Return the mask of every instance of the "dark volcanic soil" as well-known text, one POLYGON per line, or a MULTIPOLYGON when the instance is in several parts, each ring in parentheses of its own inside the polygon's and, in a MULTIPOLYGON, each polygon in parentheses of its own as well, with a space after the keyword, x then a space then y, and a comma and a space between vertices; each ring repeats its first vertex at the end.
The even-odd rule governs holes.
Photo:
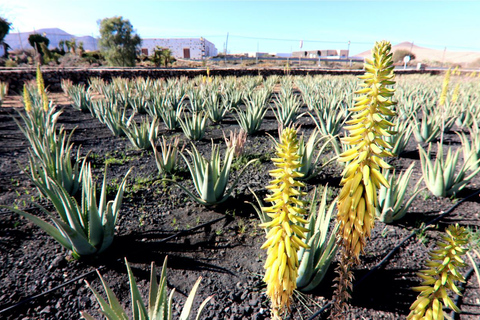
MULTIPOLYGON (((127 139, 114 137, 108 128, 89 115, 73 109, 62 95, 55 95, 59 107, 64 109, 58 123, 68 130, 75 129, 72 141, 80 147, 84 156, 88 151, 97 177, 102 177, 105 161, 109 161, 108 179, 112 185, 121 180, 130 167, 134 168, 129 180, 113 245, 101 256, 77 260, 39 228, 8 210, 0 209, 0 319, 78 319, 83 309, 98 317, 98 305, 83 281, 87 280, 99 290, 101 286, 94 269, 99 269, 121 301, 130 309, 130 299, 124 257, 128 259, 138 283, 146 297, 148 290, 150 264, 153 260, 159 268, 168 255, 168 287, 176 289, 174 306, 178 316, 187 294, 199 276, 203 278, 196 300, 196 306, 209 295, 215 296, 205 309, 201 319, 269 319, 269 304, 262 279, 265 254, 260 248, 266 234, 257 226, 259 221, 253 208, 248 202, 254 202, 250 189, 263 198, 269 180, 268 171, 273 167, 269 159, 273 152, 273 144, 267 134, 277 137, 277 123, 270 110, 259 133, 247 139, 246 154, 261 160, 246 170, 233 195, 226 203, 215 207, 205 207, 194 203, 177 186, 162 182, 158 175, 152 152, 135 151, 127 139)), ((361 263, 355 270, 355 280, 364 279, 354 289, 349 319, 404 319, 417 295, 409 288, 421 282, 415 273, 423 267, 428 252, 447 225, 455 223, 471 227, 479 226, 480 196, 469 198, 422 235, 409 238, 374 274, 368 272, 406 237, 423 222, 428 222, 480 188, 479 174, 456 199, 446 199, 429 196, 427 191, 420 193, 405 218, 392 225, 377 222, 361 263)), ((44 199, 40 199, 26 172, 28 144, 12 118, 19 118, 12 102, 19 97, 8 97, 6 106, 0 108, 0 205, 17 206, 30 212, 41 214, 29 201, 34 200, 52 210, 52 206, 44 199)), ((296 295, 290 319, 306 319, 319 310, 332 298, 335 261, 316 292, 296 295)), ((466 291, 458 306, 465 312, 458 319, 478 319, 480 312, 479 285, 474 275, 467 278, 466 291)), ((219 125, 210 125, 204 138, 195 144, 200 151, 208 153, 211 147, 211 140, 224 146, 222 133, 239 127, 231 114, 219 125)), ((334 164, 322 170, 318 176, 307 183, 307 190, 311 194, 314 187, 328 184, 337 195, 341 168, 334 164)), ((412 185, 421 177, 421 170, 416 144, 412 137, 405 156, 391 161, 398 169, 406 169, 412 161, 416 163, 412 185)), ((181 184, 194 188, 183 160, 180 158, 180 167, 176 175, 181 184)), ((446 134, 446 141, 456 148, 461 144, 453 131, 446 134)), ((309 118, 303 116, 301 130, 310 133, 314 126, 309 118)), ((162 133, 168 136, 175 134, 183 137, 182 132, 170 133, 162 126, 162 133)), ((335 153, 328 151, 323 155, 329 160, 335 153)), ((327 313, 315 318, 329 318, 327 313)))

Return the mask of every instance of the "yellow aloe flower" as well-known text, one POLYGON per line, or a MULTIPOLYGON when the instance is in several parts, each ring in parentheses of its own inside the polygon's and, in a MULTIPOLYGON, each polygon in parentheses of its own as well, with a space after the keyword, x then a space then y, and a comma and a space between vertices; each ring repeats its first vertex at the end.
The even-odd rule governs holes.
POLYGON ((297 152, 299 144, 296 129, 288 128, 281 133, 280 140, 276 147, 276 158, 271 158, 277 168, 269 172, 274 179, 267 188, 271 193, 264 201, 273 203, 272 207, 265 207, 261 209, 273 220, 259 225, 268 230, 267 239, 261 248, 267 250, 268 257, 264 266, 266 270, 264 280, 267 284, 267 295, 271 298, 273 319, 280 319, 280 315, 288 311, 290 304, 290 299, 296 287, 296 282, 299 264, 297 254, 300 247, 309 248, 303 241, 308 230, 304 226, 308 222, 301 216, 307 213, 304 208, 305 202, 299 199, 306 194, 299 189, 305 185, 294 179, 304 175, 294 170, 301 166, 299 160, 300 156, 297 152))
POLYGON ((440 96, 439 105, 443 105, 445 103, 447 95, 448 90, 448 86, 450 81, 451 70, 449 68, 445 75, 440 96))
POLYGON ((372 51, 373 59, 366 59, 365 66, 366 73, 358 78, 364 80, 362 88, 355 93, 362 95, 357 98, 354 107, 349 110, 353 112, 352 120, 346 122, 349 135, 342 139, 343 144, 350 146, 348 150, 339 155, 339 161, 348 163, 343 171, 341 183, 342 187, 337 202, 338 213, 337 218, 340 224, 338 235, 339 242, 342 247, 340 262, 336 270, 338 274, 336 288, 334 294, 336 302, 333 312, 333 318, 344 318, 346 302, 350 297, 353 277, 351 266, 355 263, 359 263, 359 255, 364 249, 373 227, 377 202, 377 190, 382 185, 388 188, 389 184, 380 171, 380 168, 388 169, 392 168, 382 158, 388 156, 392 156, 390 144, 381 138, 395 133, 388 129, 395 125, 383 117, 396 115, 389 107, 397 103, 391 100, 394 94, 394 89, 390 87, 395 83, 392 62, 391 45, 388 41, 376 42, 372 51))
POLYGON ((383 41, 376 43, 373 51, 373 60, 366 59, 365 70, 365 75, 358 77, 364 81, 362 89, 358 90, 355 94, 361 94, 351 111, 356 112, 348 122, 346 128, 350 135, 342 139, 343 143, 351 147, 340 155, 339 162, 350 162, 345 168, 341 182, 343 186, 338 199, 338 219, 341 224, 339 231, 340 241, 349 254, 357 259, 362 251, 369 236, 374 223, 375 211, 377 204, 377 189, 382 185, 388 188, 389 184, 380 171, 380 168, 390 169, 391 167, 381 157, 392 156, 389 150, 393 147, 381 137, 390 136, 394 133, 388 129, 395 125, 383 117, 388 116, 396 115, 389 107, 395 104, 391 99, 395 92, 391 87, 394 83, 394 77, 390 42, 383 41))
POLYGON ((45 88, 43 76, 41 72, 40 66, 38 63, 36 73, 36 78, 38 93, 41 98, 42 103, 44 112, 47 112, 49 108, 49 102, 48 97, 46 93, 45 88))
POLYGON ((455 284, 456 281, 465 282, 465 278, 457 269, 467 266, 461 258, 467 251, 466 246, 468 242, 468 234, 465 228, 462 227, 450 225, 441 239, 437 244, 437 248, 429 253, 430 259, 426 264, 428 269, 420 271, 421 272, 417 275, 423 279, 421 286, 413 288, 413 290, 420 292, 415 302, 410 306, 411 311, 407 318, 409 320, 429 319, 444 320, 443 305, 459 313, 459 308, 454 304, 452 300, 448 295, 449 290, 459 294, 461 293, 455 284))
POLYGON ((46 113, 48 111, 49 107, 49 100, 45 91, 42 96, 43 109, 46 113))
POLYGON ((452 95, 451 102, 453 104, 455 104, 458 99, 459 95, 460 84, 459 82, 456 86, 452 95))
POLYGON ((26 112, 31 112, 32 110, 32 102, 30 96, 26 87, 26 85, 24 85, 23 92, 23 99, 26 112))
POLYGON ((45 88, 43 76, 41 72, 40 66, 41 65, 37 64, 36 74, 36 78, 38 93, 40 97, 42 97, 44 92, 45 92, 45 88))

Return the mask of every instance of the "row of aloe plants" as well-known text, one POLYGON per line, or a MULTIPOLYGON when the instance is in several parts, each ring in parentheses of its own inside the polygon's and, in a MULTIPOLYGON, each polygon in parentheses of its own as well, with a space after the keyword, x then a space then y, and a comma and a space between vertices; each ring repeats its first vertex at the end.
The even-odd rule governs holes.
MULTIPOLYGON (((434 160, 429 152, 419 145, 423 176, 427 187, 435 196, 450 196, 459 192, 478 172, 479 147, 477 122, 478 114, 477 100, 473 91, 475 87, 471 83, 465 86, 465 90, 459 91, 460 85, 456 86, 452 93, 448 91, 448 78, 448 72, 441 89, 420 91, 417 86, 413 93, 408 93, 407 98, 400 98, 402 102, 398 108, 399 115, 396 119, 394 129, 400 134, 384 137, 392 145, 394 154, 399 155, 404 151, 413 133, 418 143, 431 142, 442 130, 447 131, 455 121, 461 129, 472 124, 470 131, 471 142, 463 131, 459 133, 463 147, 464 163, 457 174, 455 171, 459 164, 459 150, 454 154, 449 150, 447 160, 443 159, 443 143, 439 145, 438 155, 434 160), (456 106, 457 112, 449 111, 447 116, 442 113, 431 113, 439 103, 448 104, 444 101, 451 101, 451 106, 456 106), (425 106, 424 114, 432 114, 432 117, 423 117, 417 120, 418 106, 425 106), (468 124, 463 117, 452 119, 453 114, 470 114, 468 124), (418 97, 418 101, 412 104, 412 96, 418 97), (426 122, 431 120, 436 121, 434 126, 426 122), (468 105, 468 110, 457 111, 468 105), (449 95, 449 99, 444 98, 449 95)), ((310 77, 302 78, 291 78, 287 77, 280 80, 281 87, 280 92, 274 102, 275 109, 273 111, 280 124, 285 123, 292 124, 300 115, 298 111, 301 104, 298 96, 292 95, 294 82, 299 88, 309 110, 315 115, 314 119, 322 137, 329 137, 338 155, 346 146, 339 145, 337 137, 341 134, 342 126, 348 118, 347 105, 349 92, 353 92, 352 79, 333 80, 310 77), (281 110, 281 106, 288 106, 281 110)), ((415 196, 420 190, 417 185, 412 195, 406 203, 403 202, 412 170, 411 168, 398 178, 394 174, 388 177, 395 185, 390 191, 383 187, 380 192, 382 196, 377 215, 383 222, 391 222, 404 216, 415 196)), ((268 105, 272 90, 263 86, 249 94, 255 99, 244 99, 246 114, 258 114, 260 119, 266 114, 266 107, 255 108, 255 105, 268 105), (253 104, 253 100, 260 101, 253 104)), ((239 117, 238 121, 242 128, 247 128, 247 133, 251 132, 248 126, 242 124, 243 117, 239 117)), ((253 78, 250 88, 255 89, 255 82, 262 84, 258 78, 253 78)), ((193 83, 201 88, 205 83, 193 79, 193 83)), ((192 109, 200 111, 199 103, 195 102, 192 109)), ((194 121, 192 116, 192 123, 203 123, 201 119, 194 121)), ((221 78, 215 78, 216 82, 222 82, 221 78)), ((452 110, 445 106, 443 110, 452 110)), ((261 121, 252 121, 258 125, 261 121)), ((315 167, 307 165, 303 168, 315 167)), ((197 97, 192 92, 191 97, 197 97)), ((408 87, 407 81, 404 87, 408 87)))
MULTIPOLYGON (((45 171, 40 182, 35 179, 43 173, 36 163, 42 159, 40 155, 37 159, 31 159, 30 171, 37 188, 53 203, 58 216, 40 208, 52 221, 53 225, 32 214, 14 208, 13 211, 31 220, 66 248, 72 252, 73 256, 79 258, 86 255, 99 254, 108 248, 112 241, 126 183, 127 174, 121 183, 115 200, 106 203, 106 167, 100 198, 100 202, 97 207, 95 184, 93 180, 90 166, 85 157, 78 174, 69 174, 65 172, 54 181, 52 175, 45 171), (81 207, 74 196, 78 189, 72 189, 69 194, 60 183, 76 177, 81 185, 81 207)), ((60 114, 48 99, 46 92, 39 69, 37 74, 39 99, 29 93, 26 86, 24 92, 25 115, 20 113, 24 123, 17 123, 30 141, 33 150, 37 150, 42 136, 49 137, 48 141, 54 141, 49 146, 54 154, 63 156, 70 161, 70 152, 73 147, 69 140, 59 140, 56 135, 56 123, 60 114)), ((196 197, 185 189, 198 202, 207 205, 220 203, 226 200, 230 194, 225 191, 234 154, 239 152, 241 138, 229 140, 230 144, 226 150, 223 169, 219 149, 212 145, 212 160, 207 160, 192 146, 194 151, 188 153, 193 161, 191 165, 185 157, 200 197, 196 197)), ((151 294, 148 311, 143 303, 131 271, 127 262, 132 294, 133 314, 134 318, 142 318, 171 317, 172 299, 166 297, 165 280, 164 270, 159 285, 155 278, 155 270, 152 265, 151 294)), ((308 252, 301 256, 304 273, 298 281, 311 291, 319 283, 335 252, 335 240, 332 234, 328 239, 328 255, 318 261, 318 255, 308 252)), ((328 226, 332 210, 326 215, 325 204, 326 188, 321 207, 317 214, 312 215, 311 226, 322 225, 322 232, 313 232, 308 236, 322 254, 325 248, 328 226)), ((103 284, 109 298, 109 304, 92 288, 102 308, 102 314, 110 318, 126 318, 125 313, 109 288, 107 283, 102 279, 103 284)), ((197 281, 180 318, 187 318, 191 308, 193 297, 198 286, 197 281)), ((168 158, 175 158, 179 154, 176 145, 168 158)), ((313 141, 306 144, 309 152, 313 152, 313 141)), ((92 319, 90 315, 84 313, 83 318, 92 319)), ((77 159, 81 152, 77 151, 77 159)), ((62 127, 59 132, 65 132, 62 127)), ((199 309, 198 318, 202 308, 199 309)))
MULTIPOLYGON (((218 203, 224 201, 229 194, 225 194, 225 185, 221 183, 219 184, 215 183, 211 185, 212 181, 228 181, 228 169, 226 169, 231 161, 233 157, 233 153, 232 148, 227 148, 226 154, 224 162, 224 168, 220 170, 220 158, 218 148, 212 145, 213 150, 212 155, 212 159, 209 161, 202 157, 193 146, 193 151, 189 153, 193 162, 192 166, 188 165, 195 183, 195 186, 201 198, 195 196, 187 190, 186 191, 194 198, 199 202, 203 204, 208 205, 218 203), (214 168, 219 168, 219 170, 214 170, 214 168), (211 198, 208 197, 213 195, 213 197, 211 198)), ((309 269, 307 273, 311 275, 306 278, 311 278, 313 273, 313 278, 318 279, 322 277, 326 268, 328 268, 329 261, 333 256, 332 251, 337 246, 334 246, 335 242, 333 237, 331 235, 328 241, 326 239, 326 234, 327 233, 323 232, 321 238, 324 240, 320 241, 316 240, 317 247, 313 247, 305 254, 301 253, 298 255, 302 257, 307 257, 305 261, 310 261, 303 263, 301 259, 292 259, 294 265, 300 264, 304 266, 304 268, 310 269, 309 265, 310 266, 318 266, 319 264, 323 267, 319 269, 321 273, 317 274, 309 269), (322 257, 323 263, 318 263, 314 261, 307 260, 313 257, 322 257), (321 248, 319 254, 312 254, 314 248, 321 248), (294 262, 299 261, 301 262, 294 262)), ((286 126, 295 123, 296 117, 292 117, 291 114, 299 116, 299 109, 298 105, 301 105, 298 96, 292 95, 293 90, 292 86, 293 82, 290 79, 286 80, 282 80, 282 88, 280 93, 275 101, 283 101, 282 103, 278 102, 278 104, 285 106, 286 105, 290 106, 294 112, 288 112, 284 113, 279 111, 281 109, 277 108, 277 113, 274 108, 273 111, 278 121, 282 124, 286 126), (284 123, 285 119, 293 119, 293 121, 284 123)), ((297 158, 295 167, 297 174, 293 176, 297 179, 306 176, 301 171, 310 164, 311 166, 313 157, 311 156, 307 157, 311 160, 306 160, 306 165, 304 165, 300 159, 302 157, 306 158, 308 152, 304 150, 313 150, 312 145, 316 145, 318 142, 316 138, 318 132, 314 132, 311 137, 314 137, 311 143, 309 149, 309 143, 304 146, 303 153, 298 153, 295 149, 295 153, 297 158)), ((273 315, 277 316, 283 312, 285 305, 288 307, 288 304, 285 303, 285 298, 283 293, 279 295, 275 296, 275 298, 272 298, 272 303, 276 300, 277 306, 273 308, 274 312, 273 315)), ((324 200, 322 200, 322 205, 319 207, 322 208, 319 212, 323 211, 323 215, 318 215, 320 221, 324 221, 322 222, 323 227, 318 227, 318 229, 325 230, 325 225, 329 226, 328 225, 330 218, 322 218, 326 216, 328 217, 332 214, 330 209, 327 214, 325 208, 324 200)), ((99 107, 95 108, 95 103, 93 103, 89 105, 91 106, 90 112, 91 112, 100 118, 102 116, 105 122, 110 121, 104 119, 111 118, 111 117, 107 115, 109 111, 105 111, 99 107)), ((264 226, 268 229, 272 226, 279 222, 274 220, 269 220, 265 214, 270 211, 262 209, 260 210, 264 226)), ((284 136, 282 132, 279 148, 284 148, 281 146, 290 143, 289 140, 296 140, 292 138, 293 134, 292 132, 287 130, 284 136)), ((321 116, 319 108, 315 109, 315 102, 311 102, 312 109, 316 112, 318 117, 317 119, 318 131, 320 132, 328 127, 320 125, 321 121, 321 116)), ((342 147, 341 154, 343 158, 347 159, 348 158, 347 162, 352 160, 353 158, 350 159, 350 155, 354 155, 353 151, 358 151, 355 149, 350 149, 342 147)), ((115 90, 125 90, 119 88, 130 88, 128 82, 129 81, 117 80, 117 82, 114 82, 115 90)), ((439 165, 435 165, 433 169, 437 170, 441 169, 448 172, 452 171, 451 167, 452 167, 451 161, 447 161, 449 166, 450 167, 446 168, 440 164, 439 165)), ((301 239, 305 237, 304 233, 308 231, 308 232, 312 232, 316 229, 303 228, 297 229, 301 231, 296 232, 301 239)), ((312 286, 309 280, 305 281, 303 278, 300 282, 302 284, 297 287, 304 287, 311 288, 312 286)), ((302 222, 306 224, 308 222, 312 226, 318 224, 315 222, 310 222, 313 220, 303 220, 298 217, 297 216, 296 220, 302 222)), ((278 241, 279 238, 272 238, 272 234, 278 234, 279 229, 272 229, 276 231, 274 232, 269 231, 267 235, 268 238, 275 239, 278 241)), ((126 117, 126 104, 124 102, 121 118, 123 122, 126 117)), ((118 96, 112 99, 118 99, 121 101, 128 101, 128 97, 124 98, 129 94, 122 94, 119 99, 118 96)), ((101 89, 96 93, 101 93, 105 96, 111 95, 111 93, 106 93, 110 89, 101 89)), ((110 100, 108 101, 108 105, 116 107, 111 107, 112 110, 118 107, 118 103, 114 103, 110 100)), ((378 216, 383 216, 378 214, 377 205, 375 205, 374 211, 369 213, 378 216)), ((349 118, 349 114, 346 112, 344 112, 344 118, 341 124, 349 118)), ((297 245, 298 250, 300 245, 299 241, 299 237, 293 240, 297 245)), ((196 85, 201 87, 203 85, 209 86, 210 84, 202 83, 204 82, 198 82, 196 85)), ((322 135, 325 137, 331 136, 334 138, 338 133, 334 135, 328 133, 322 135)), ((404 181, 404 184, 407 185, 409 180, 406 177, 405 179, 401 178, 400 181, 404 181)), ((155 141, 156 137, 149 136, 147 141, 155 141)), ((266 274, 266 281, 268 282, 270 278, 273 279, 277 279, 275 277, 271 278, 272 274, 268 276, 266 274)), ((389 184, 385 179, 383 184, 385 188, 389 187, 389 184)), ((265 264, 271 267, 276 265, 272 264, 274 260, 270 260, 270 263, 265 264)), ((294 277, 289 280, 294 281, 298 283, 298 277, 294 277)), ((461 189, 461 185, 454 188, 455 192, 454 193, 461 189)), ((277 242, 274 251, 280 252, 277 242)), ((312 244, 305 244, 302 248, 306 249, 312 244)), ((405 177, 412 173, 410 168, 405 175, 405 177)), ((381 196, 382 192, 380 191, 378 203, 381 203, 381 196)), ((387 202, 383 202, 386 208, 390 208, 387 202)), ((297 285, 287 285, 289 289, 297 286, 297 285)), ((393 115, 388 113, 384 113, 387 117, 391 117, 393 115)), ((386 136, 392 136, 392 134, 386 131, 386 136)), ((269 292, 275 292, 275 289, 268 289, 269 292)), ((287 254, 290 259, 291 253, 287 251, 286 255, 287 254)), ((334 104, 333 108, 337 108, 339 104, 334 104)), ((195 114, 195 110, 190 110, 190 113, 195 114)), ((293 202, 297 204, 293 206, 296 207, 301 203, 293 202)), ((296 149, 301 149, 299 145, 296 145, 296 149)), ((350 126, 354 120, 349 120, 350 126)), ((270 201, 276 201, 274 196, 270 201)), ((280 153, 279 152, 279 156, 285 153, 286 152, 280 153)), ((452 169, 455 170, 455 162, 452 169)), ((298 182, 298 186, 302 186, 300 182, 298 182)), ((270 245, 277 241, 274 241, 268 244, 270 245)), ((394 196, 398 194, 397 192, 394 192, 394 196)), ((259 82, 257 78, 258 83, 254 86, 258 86, 259 82)), ((127 89, 123 92, 130 92, 127 89)), ((84 181, 88 181, 88 178, 85 178, 84 181)), ((283 275, 285 271, 283 268, 282 275, 283 275)), ((336 113, 340 113, 338 108, 336 113)), ((167 147, 165 142, 165 149, 169 148, 167 147)), ((132 119, 132 116, 129 116, 130 120, 132 119)), ((171 153, 176 155, 175 151, 171 153)), ((470 175, 475 174, 477 170, 470 175)), ((363 173, 364 178, 365 180, 365 173, 363 173)), ((217 83, 213 81, 209 83, 217 83)), ((39 95, 43 96, 43 92, 39 95)), ((373 146, 371 150, 375 150, 373 146)), ((469 166, 466 170, 470 169, 470 166, 469 166)), ((289 242, 285 239, 285 243, 289 242)), ((185 157, 185 159, 188 164, 188 161, 185 157)), ((315 231, 314 235, 315 234, 319 235, 315 231)), ((162 155, 166 153, 163 151, 162 155)), ((463 187, 466 183, 464 181, 463 187)), ((385 166, 386 169, 389 166, 385 166)), ((312 217, 317 215, 311 215, 312 217)), ((270 218, 274 218, 271 215, 270 218)), ((268 247, 266 244, 264 247, 268 247)), ((354 251, 356 253, 356 247, 354 251)), ((286 290, 290 292, 290 289, 286 290)), ((443 159, 442 155, 440 158, 443 159)), ((102 108, 104 105, 102 103, 102 108)), ((171 148, 173 146, 168 146, 171 148)), ((84 168, 82 165, 82 170, 84 168)), ((290 267, 292 265, 289 263, 290 267)), ((277 105, 277 102, 274 103, 277 105)), ((434 175, 438 176, 439 174, 434 175)), ((280 258, 283 259, 283 256, 280 258)), ((282 286, 285 288, 285 285, 282 286)), ((393 126, 393 122, 391 125, 393 126)), ((378 168, 374 170, 378 170, 378 168)), ((426 168, 424 172, 427 170, 426 168)), ((343 171, 346 173, 347 171, 343 171)), ((277 175, 273 175, 274 177, 277 175)), ((278 254, 276 257, 278 258, 278 254)), ((476 162, 473 163, 477 164, 476 162)))

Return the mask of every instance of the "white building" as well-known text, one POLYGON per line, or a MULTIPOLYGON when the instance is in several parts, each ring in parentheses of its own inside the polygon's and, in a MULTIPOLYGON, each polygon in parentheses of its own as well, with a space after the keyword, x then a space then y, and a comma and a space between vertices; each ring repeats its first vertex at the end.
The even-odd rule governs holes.
POLYGON ((217 50, 214 44, 201 37, 199 38, 164 38, 142 39, 141 48, 142 53, 148 55, 152 54, 156 46, 170 49, 174 58, 193 59, 199 60, 208 57, 217 56, 217 50))

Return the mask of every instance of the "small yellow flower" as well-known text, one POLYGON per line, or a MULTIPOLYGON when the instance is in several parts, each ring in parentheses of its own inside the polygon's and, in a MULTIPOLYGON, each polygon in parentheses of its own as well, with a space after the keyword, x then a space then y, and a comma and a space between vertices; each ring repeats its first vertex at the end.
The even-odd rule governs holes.
POLYGON ((41 72, 40 66, 41 65, 37 64, 36 74, 36 78, 38 93, 40 97, 42 97, 44 92, 45 92, 45 88, 43 76, 41 72))
POLYGON ((24 85, 23 92, 23 99, 26 112, 31 112, 32 110, 32 102, 30 96, 26 87, 26 85, 24 85))
POLYGON ((36 73, 36 78, 38 93, 42 102, 43 109, 46 113, 47 112, 49 108, 49 102, 47 94, 45 88, 43 76, 41 72, 40 66, 38 63, 36 73))
POLYGON ((43 110, 46 112, 49 110, 49 100, 47 95, 46 92, 43 92, 42 97, 43 110))
POLYGON ((443 105, 445 103, 447 95, 449 83, 450 81, 451 70, 449 68, 447 72, 446 72, 442 86, 442 90, 440 96, 439 105, 443 105))
POLYGON ((296 129, 288 128, 281 133, 280 140, 276 148, 276 158, 272 159, 277 169, 271 170, 270 174, 274 179, 267 188, 271 193, 264 201, 273 203, 272 207, 265 207, 261 209, 273 220, 259 225, 268 230, 267 239, 261 248, 267 250, 268 257, 264 266, 266 270, 264 280, 267 284, 267 295, 271 298, 272 308, 272 318, 277 319, 289 309, 291 296, 296 288, 296 282, 299 264, 297 253, 300 247, 309 248, 303 241, 308 228, 303 227, 307 222, 302 216, 306 214, 304 207, 305 203, 299 198, 306 194, 299 189, 305 185, 294 179, 303 175, 294 170, 300 166, 298 151, 298 142, 296 129))
POLYGON ((460 87, 460 83, 458 83, 455 87, 454 92, 453 92, 451 100, 451 104, 455 104, 457 102, 459 95, 460 87))

